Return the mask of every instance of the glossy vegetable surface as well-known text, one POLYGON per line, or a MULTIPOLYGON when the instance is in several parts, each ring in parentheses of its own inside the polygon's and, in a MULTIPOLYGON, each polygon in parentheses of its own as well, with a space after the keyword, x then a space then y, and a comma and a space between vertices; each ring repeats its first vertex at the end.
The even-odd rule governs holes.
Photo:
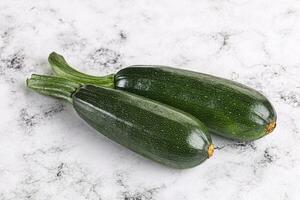
POLYGON ((162 66, 147 66, 143 65, 127 67, 121 70, 115 74, 113 85, 107 77, 111 77, 112 75, 105 77, 99 77, 87 75, 77 71, 68 65, 64 58, 56 53, 52 53, 49 57, 49 61, 55 73, 60 76, 83 83, 87 83, 102 86, 107 85, 116 89, 126 91, 159 101, 180 109, 191 114, 199 119, 208 127, 210 132, 215 133, 224 137, 241 141, 251 141, 262 137, 273 131, 276 126, 276 112, 267 98, 257 91, 246 86, 233 81, 205 74, 185 70, 162 66))
POLYGON ((87 85, 81 86, 73 82, 63 78, 35 75, 26 81, 28 86, 38 92, 52 96, 65 99, 72 103, 79 116, 101 133, 112 140, 146 157, 166 165, 176 168, 186 168, 193 167, 201 163, 213 154, 213 148, 210 137, 205 126, 194 117, 181 111, 157 102, 129 93, 112 89, 98 87, 91 85, 87 85))
POLYGON ((183 110, 193 115, 202 121, 212 132, 228 138, 244 141, 254 140, 262 137, 270 132, 275 128, 276 120, 276 113, 270 102, 260 93, 250 88, 238 83, 228 80, 204 74, 167 67, 140 66, 126 68, 118 72, 115 76, 115 88, 121 90, 127 91, 159 101, 183 110))

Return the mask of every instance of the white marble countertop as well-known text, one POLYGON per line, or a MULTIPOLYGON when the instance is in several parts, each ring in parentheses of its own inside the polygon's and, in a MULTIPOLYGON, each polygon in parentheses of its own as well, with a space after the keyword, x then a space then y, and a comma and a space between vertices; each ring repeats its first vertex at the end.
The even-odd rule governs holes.
POLYGON ((40 1, 0 0, 0 7, 0 200, 60 200, 64 199, 115 200, 180 200, 219 199, 242 200, 247 199, 297 200, 300 195, 300 135, 299 131, 300 105, 300 2, 295 0, 223 0, 152 1, 140 0, 98 0, 82 1, 52 0, 40 1), (51 70, 47 62, 47 55, 53 51, 63 54, 69 62, 86 72, 102 75, 115 72, 119 69, 134 64, 160 64, 174 66, 212 74, 238 81, 259 90, 269 98, 277 110, 278 118, 278 126, 272 134, 255 142, 245 144, 230 141, 217 137, 213 137, 216 148, 214 156, 202 165, 188 170, 177 170, 168 168, 143 158, 110 141, 85 124, 75 113, 68 103, 39 95, 25 87, 25 79, 32 73, 50 74, 51 70))

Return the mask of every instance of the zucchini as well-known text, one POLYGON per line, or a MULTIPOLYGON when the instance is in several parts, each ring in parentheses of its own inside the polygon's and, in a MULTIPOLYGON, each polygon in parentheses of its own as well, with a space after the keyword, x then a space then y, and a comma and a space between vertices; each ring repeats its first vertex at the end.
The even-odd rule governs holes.
POLYGON ((68 64, 62 56, 54 52, 49 55, 49 61, 55 74, 82 83, 87 83, 107 87, 112 87, 118 90, 122 90, 142 96, 164 103, 182 110, 193 115, 205 124, 211 132, 227 138, 242 141, 249 141, 258 139, 272 132, 276 126, 276 113, 273 107, 267 98, 255 90, 236 82, 229 80, 206 74, 163 66, 156 66, 138 65, 125 68, 117 72, 112 80, 112 75, 101 77, 92 76, 79 72, 70 66, 68 64))
POLYGON ((67 100, 72 104, 79 116, 91 126, 110 139, 145 157, 174 168, 188 168, 193 167, 201 163, 211 156, 214 149, 206 127, 198 120, 192 116, 182 111, 152 100, 129 93, 123 91, 89 85, 82 85, 64 78, 38 75, 33 75, 27 82, 27 86, 32 89, 43 94, 67 100))

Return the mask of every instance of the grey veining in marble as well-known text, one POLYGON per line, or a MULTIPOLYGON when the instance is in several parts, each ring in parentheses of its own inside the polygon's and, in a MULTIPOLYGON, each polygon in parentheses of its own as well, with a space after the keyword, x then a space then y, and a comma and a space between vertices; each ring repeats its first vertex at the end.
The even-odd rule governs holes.
POLYGON ((0 0, 0 7, 0 200, 22 200, 26 199, 39 200, 85 199, 92 200, 165 200, 169 199, 188 200, 211 199, 250 200, 254 199, 297 200, 300 195, 300 129, 300 1, 294 0, 193 0, 179 1, 113 0, 109 1, 99 0, 82 1, 52 0, 39 1, 29 0, 0 0), (240 82, 257 89, 268 97, 276 108, 278 115, 278 128, 270 135, 252 143, 238 143, 217 137, 213 137, 216 148, 214 156, 202 165, 189 170, 177 170, 168 168, 143 158, 110 141, 85 124, 75 113, 68 103, 39 95, 25 88, 25 79, 32 73, 51 73, 46 57, 53 51, 63 54, 69 62, 82 71, 100 75, 104 75, 133 64, 158 64, 174 66, 220 76, 240 82))

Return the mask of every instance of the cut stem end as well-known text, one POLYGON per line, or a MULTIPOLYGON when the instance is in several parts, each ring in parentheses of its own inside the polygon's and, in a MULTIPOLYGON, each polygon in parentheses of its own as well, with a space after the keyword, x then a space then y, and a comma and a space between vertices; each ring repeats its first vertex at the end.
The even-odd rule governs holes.
POLYGON ((30 78, 26 80, 26 84, 27 86, 35 91, 45 95, 63 99, 67 100, 72 103, 72 95, 80 86, 80 84, 70 81, 70 80, 58 77, 50 76, 32 74, 30 78))

